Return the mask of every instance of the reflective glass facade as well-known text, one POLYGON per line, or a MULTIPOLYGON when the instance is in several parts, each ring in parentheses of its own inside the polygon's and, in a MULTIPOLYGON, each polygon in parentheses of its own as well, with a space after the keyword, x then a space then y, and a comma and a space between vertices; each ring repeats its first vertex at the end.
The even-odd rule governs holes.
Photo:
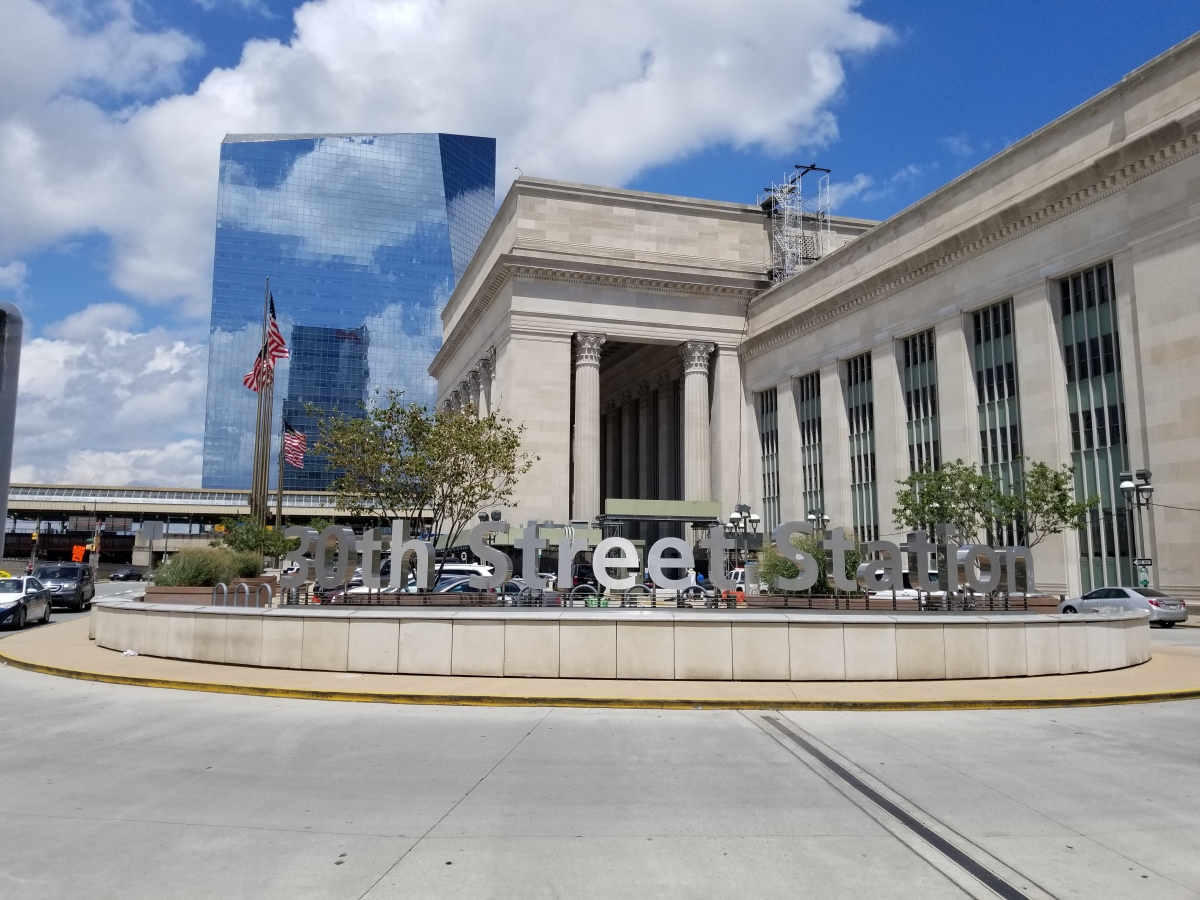
MULTIPOLYGON (((441 134, 394 134, 386 135, 273 135, 227 136, 221 149, 203 472, 204 488, 245 489, 250 486, 257 396, 241 384, 260 347, 265 277, 270 276, 279 325, 293 355, 276 367, 274 426, 277 446, 281 414, 315 444, 316 422, 306 413, 307 405, 354 414, 379 391, 402 389, 407 400, 434 403, 437 385, 426 370, 441 343, 440 313, 493 218, 495 207, 495 139, 441 134)), ((309 452, 304 470, 286 467, 284 489, 321 490, 331 480, 323 460, 309 452)))

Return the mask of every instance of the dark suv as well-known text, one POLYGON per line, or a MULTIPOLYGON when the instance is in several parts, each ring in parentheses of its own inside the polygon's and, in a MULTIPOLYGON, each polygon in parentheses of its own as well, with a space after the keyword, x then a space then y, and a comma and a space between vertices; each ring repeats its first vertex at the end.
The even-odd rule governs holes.
POLYGON ((595 576, 592 564, 575 564, 572 568, 572 584, 560 587, 561 590, 569 590, 573 587, 581 585, 588 585, 599 590, 599 584, 595 576))
POLYGON ((85 565, 65 563, 67 564, 46 564, 38 567, 33 574, 50 592, 53 606, 65 606, 78 610, 82 610, 89 606, 95 594, 95 588, 90 567, 85 565))

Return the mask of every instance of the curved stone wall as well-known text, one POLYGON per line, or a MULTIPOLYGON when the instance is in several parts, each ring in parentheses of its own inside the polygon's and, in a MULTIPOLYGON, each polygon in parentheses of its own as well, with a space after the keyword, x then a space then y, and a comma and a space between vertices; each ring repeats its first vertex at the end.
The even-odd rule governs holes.
POLYGON ((1139 664, 1152 656, 1146 612, 1074 615, 984 614, 879 614, 673 610, 361 609, 309 607, 268 609, 163 605, 108 600, 92 607, 93 638, 107 649, 178 659, 279 668, 400 674, 567 678, 782 681, 958 679, 1095 672, 1139 664))

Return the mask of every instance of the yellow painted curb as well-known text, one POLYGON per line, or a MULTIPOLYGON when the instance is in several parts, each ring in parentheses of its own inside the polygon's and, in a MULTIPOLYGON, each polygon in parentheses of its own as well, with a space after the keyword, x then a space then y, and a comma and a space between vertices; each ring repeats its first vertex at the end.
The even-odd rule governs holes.
POLYGON ((923 700, 901 701, 851 700, 803 701, 798 700, 676 699, 589 697, 517 696, 329 691, 292 688, 278 688, 105 674, 33 663, 0 652, 0 661, 19 669, 74 679, 107 683, 203 692, 297 699, 425 705, 512 707, 549 706, 633 709, 765 709, 823 711, 890 711, 1012 709, 1104 706, 1200 699, 1200 689, 1059 698, 998 698, 974 700, 923 700))

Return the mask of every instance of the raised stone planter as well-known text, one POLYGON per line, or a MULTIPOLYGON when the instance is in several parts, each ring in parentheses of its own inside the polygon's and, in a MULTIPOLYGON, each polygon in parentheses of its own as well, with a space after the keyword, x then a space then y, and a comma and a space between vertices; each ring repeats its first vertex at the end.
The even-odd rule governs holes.
POLYGON ((916 613, 891 614, 665 610, 373 609, 302 607, 263 609, 106 601, 93 605, 94 636, 101 647, 169 658, 312 670, 499 677, 556 677, 679 680, 879 681, 1007 677, 1103 671, 1139 664, 1151 658, 1148 615, 1142 612, 1071 615, 916 613))
POLYGON ((192 606, 201 605, 210 605, 213 588, 203 587, 182 587, 160 586, 151 584, 146 587, 143 602, 154 604, 183 604, 192 606))
MULTIPOLYGON (((212 605, 213 591, 212 587, 181 587, 159 586, 151 584, 147 586, 145 595, 142 602, 158 604, 180 604, 192 606, 212 605)), ((237 585, 244 584, 249 588, 250 598, 248 605, 244 594, 237 598, 241 605, 257 606, 266 605, 265 594, 260 602, 258 596, 258 587, 262 584, 270 585, 273 593, 277 592, 275 576, 263 576, 255 578, 236 579, 228 585, 228 603, 234 602, 237 585)), ((218 603, 222 599, 218 591, 218 603)))

